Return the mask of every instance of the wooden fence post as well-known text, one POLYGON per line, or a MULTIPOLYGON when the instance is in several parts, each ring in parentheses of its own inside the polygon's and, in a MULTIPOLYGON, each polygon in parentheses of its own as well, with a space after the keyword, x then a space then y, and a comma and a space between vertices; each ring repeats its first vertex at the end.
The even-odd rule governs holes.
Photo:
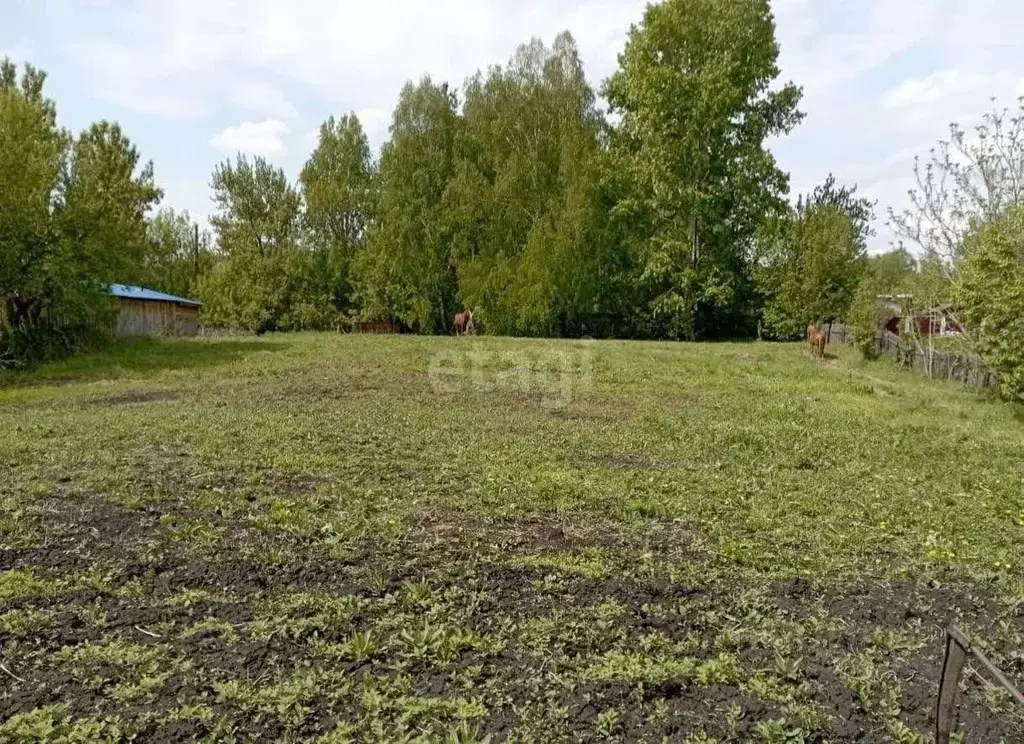
POLYGON ((956 628, 951 626, 947 632, 947 642, 940 684, 936 716, 936 744, 949 744, 954 724, 956 705, 956 697, 960 678, 966 660, 967 648, 969 644, 956 628))
POLYGON ((947 643, 939 691, 939 697, 936 712, 936 744, 949 744, 954 724, 957 695, 960 677, 968 654, 972 656, 1011 696, 1018 704, 1024 706, 1024 696, 1002 672, 978 649, 974 647, 969 639, 955 626, 951 625, 947 631, 947 643))

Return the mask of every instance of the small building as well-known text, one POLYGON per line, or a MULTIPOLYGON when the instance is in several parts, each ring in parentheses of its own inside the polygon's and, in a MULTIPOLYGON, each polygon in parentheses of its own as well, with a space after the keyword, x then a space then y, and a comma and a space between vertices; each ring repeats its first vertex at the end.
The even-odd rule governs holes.
POLYGON ((910 334, 951 336, 961 334, 963 330, 957 316, 957 308, 950 304, 935 305, 926 309, 914 308, 912 295, 884 295, 877 298, 878 312, 882 319, 884 329, 896 335, 910 334))
POLYGON ((964 332, 959 319, 959 308, 949 303, 934 306, 917 314, 915 320, 919 335, 959 336, 964 332))
POLYGON ((171 295, 142 287, 114 284, 110 288, 110 295, 116 299, 118 313, 116 329, 118 336, 194 336, 198 334, 200 302, 171 295))

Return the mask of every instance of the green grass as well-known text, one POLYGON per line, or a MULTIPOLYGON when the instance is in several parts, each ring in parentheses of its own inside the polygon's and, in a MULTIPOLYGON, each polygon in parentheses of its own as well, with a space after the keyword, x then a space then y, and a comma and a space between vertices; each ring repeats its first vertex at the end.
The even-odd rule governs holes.
MULTIPOLYGON (((490 740, 770 741, 925 741, 946 623, 955 620, 977 637, 1012 677, 1024 678, 1024 586, 1024 430, 1019 410, 967 389, 858 359, 846 348, 825 364, 812 361, 802 345, 646 343, 309 335, 137 342, 0 379, 0 626, 10 633, 2 661, 19 678, 17 699, 0 692, 1 740, 33 731, 147 738, 166 728, 208 741, 259 736, 306 741, 490 740)), ((975 681, 965 692, 961 734, 1019 741, 1024 717, 975 681)))
POLYGON ((103 379, 140 378, 163 373, 172 370, 186 370, 215 366, 241 360, 258 351, 272 351, 281 347, 250 338, 230 339, 159 339, 137 338, 122 340, 96 353, 78 355, 42 366, 19 371, 0 370, 0 385, 34 384, 50 382, 78 382, 103 379))

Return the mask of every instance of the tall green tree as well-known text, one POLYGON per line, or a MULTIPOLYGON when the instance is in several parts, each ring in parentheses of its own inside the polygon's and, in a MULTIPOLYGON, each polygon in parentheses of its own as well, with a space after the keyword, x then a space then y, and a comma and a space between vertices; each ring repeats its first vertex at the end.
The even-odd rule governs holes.
POLYGON ((618 217, 634 226, 632 241, 648 288, 652 313, 665 334, 690 338, 738 330, 753 291, 746 256, 764 214, 780 209, 789 181, 763 143, 767 138, 789 132, 799 121, 800 90, 791 84, 772 88, 779 73, 774 23, 768 0, 667 0, 647 7, 642 22, 632 29, 617 72, 607 82, 605 94, 619 120, 612 141, 616 157, 630 177, 630 189, 617 207, 618 217))
POLYGON ((445 332, 457 307, 456 267, 452 252, 453 226, 450 214, 449 190, 457 165, 461 123, 456 95, 448 86, 425 78, 417 84, 408 83, 401 92, 390 129, 390 140, 383 146, 379 168, 380 191, 376 222, 370 232, 368 249, 359 255, 357 289, 363 315, 396 319, 422 332, 435 333, 445 332))
POLYGON ((65 181, 61 217, 62 227, 77 266, 91 276, 107 276, 113 281, 136 283, 145 278, 145 265, 152 245, 147 238, 147 214, 162 197, 162 192, 155 184, 152 162, 142 163, 139 152, 116 124, 103 121, 92 125, 76 140, 65 181))
POLYGON ((974 348, 989 369, 998 376, 1001 394, 1009 400, 1024 401, 1024 203, 1009 206, 1002 215, 981 224, 968 236, 955 297, 960 307, 963 321, 972 329, 974 348))
POLYGON ((875 216, 874 209, 875 203, 866 198, 857 196, 858 187, 838 183, 834 175, 830 173, 824 182, 816 187, 809 195, 799 197, 797 207, 798 212, 805 208, 821 205, 834 207, 848 216, 855 230, 857 242, 866 250, 868 240, 874 233, 872 224, 875 216))
POLYGON ((211 237, 207 231, 200 229, 187 211, 179 211, 169 208, 162 208, 149 220, 147 230, 152 249, 145 265, 144 285, 175 295, 188 298, 197 296, 200 279, 213 267, 216 260, 211 244, 211 237))
POLYGON ((879 293, 894 295, 908 292, 908 284, 915 275, 917 268, 917 261, 909 251, 901 246, 892 250, 868 257, 868 272, 876 279, 875 286, 879 293))
POLYGON ((150 246, 146 236, 146 215, 163 195, 154 183, 152 163, 143 163, 137 150, 116 124, 96 122, 75 139, 56 125, 56 105, 42 94, 46 74, 27 65, 19 81, 15 64, 5 59, 0 66, 0 211, 0 337, 0 345, 18 343, 17 357, 42 356, 69 349, 77 335, 100 331, 109 314, 108 284, 134 281, 141 277, 150 246), (52 349, 47 339, 57 341, 52 349))
POLYGON ((288 180, 283 170, 275 167, 263 157, 250 158, 240 154, 234 162, 226 161, 216 166, 212 178, 213 199, 218 211, 211 219, 221 251, 229 255, 252 252, 261 257, 292 247, 297 239, 301 205, 300 195, 288 180))
POLYGON ((352 291, 352 266, 357 252, 365 248, 369 228, 372 223, 375 200, 375 173, 369 143, 357 116, 353 113, 337 119, 331 117, 321 125, 318 144, 301 172, 300 181, 305 208, 303 219, 312 247, 318 252, 321 270, 330 275, 334 306, 343 311, 349 309, 352 291))
POLYGON ((802 337, 809 325, 844 318, 848 315, 865 267, 865 251, 858 227, 853 219, 839 207, 827 202, 815 203, 802 203, 792 216, 785 218, 771 236, 764 239, 760 254, 757 275, 765 300, 763 319, 765 331, 772 337, 784 340, 802 337))
POLYGON ((54 202, 58 196, 61 176, 67 156, 71 136, 56 125, 56 105, 42 95, 46 74, 28 65, 19 81, 16 66, 6 58, 0 66, 0 185, 0 283, 0 297, 3 301, 3 326, 17 328, 39 319, 49 295, 55 291, 53 272, 70 272, 71 267, 54 260, 61 252, 60 237, 53 216, 54 202))
POLYGON ((810 193, 799 197, 794 208, 766 220, 759 233, 755 251, 756 277, 763 300, 762 330, 775 339, 801 338, 810 324, 845 319, 850 312, 856 290, 867 268, 867 240, 872 233, 873 203, 856 195, 857 187, 838 184, 832 174, 810 193))
POLYGON ((462 159, 451 189, 461 299, 478 309, 480 320, 494 332, 514 334, 561 334, 599 307, 604 219, 600 202, 601 117, 595 106, 595 94, 587 83, 576 43, 568 33, 562 33, 550 48, 537 39, 521 46, 506 68, 495 67, 470 79, 465 92, 462 159))
POLYGON ((300 226, 301 200, 298 192, 289 182, 283 171, 262 158, 239 156, 235 162, 225 162, 215 169, 212 182, 218 212, 210 219, 216 231, 218 250, 224 257, 200 282, 200 297, 204 302, 204 320, 208 325, 244 328, 260 333, 268 331, 314 329, 333 326, 336 318, 329 276, 319 271, 315 253, 301 242, 300 226))

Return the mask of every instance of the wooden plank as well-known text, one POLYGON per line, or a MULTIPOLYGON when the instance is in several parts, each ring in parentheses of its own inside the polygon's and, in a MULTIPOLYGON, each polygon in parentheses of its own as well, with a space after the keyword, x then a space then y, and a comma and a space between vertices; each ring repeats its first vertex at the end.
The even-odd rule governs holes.
POLYGON ((955 724, 956 700, 960 678, 966 659, 968 642, 952 625, 947 632, 947 643, 941 678, 936 717, 936 744, 949 744, 952 731, 955 724))
POLYGON ((121 299, 118 312, 117 327, 118 334, 124 336, 193 336, 198 334, 198 308, 178 305, 170 302, 148 301, 129 299, 121 299))

